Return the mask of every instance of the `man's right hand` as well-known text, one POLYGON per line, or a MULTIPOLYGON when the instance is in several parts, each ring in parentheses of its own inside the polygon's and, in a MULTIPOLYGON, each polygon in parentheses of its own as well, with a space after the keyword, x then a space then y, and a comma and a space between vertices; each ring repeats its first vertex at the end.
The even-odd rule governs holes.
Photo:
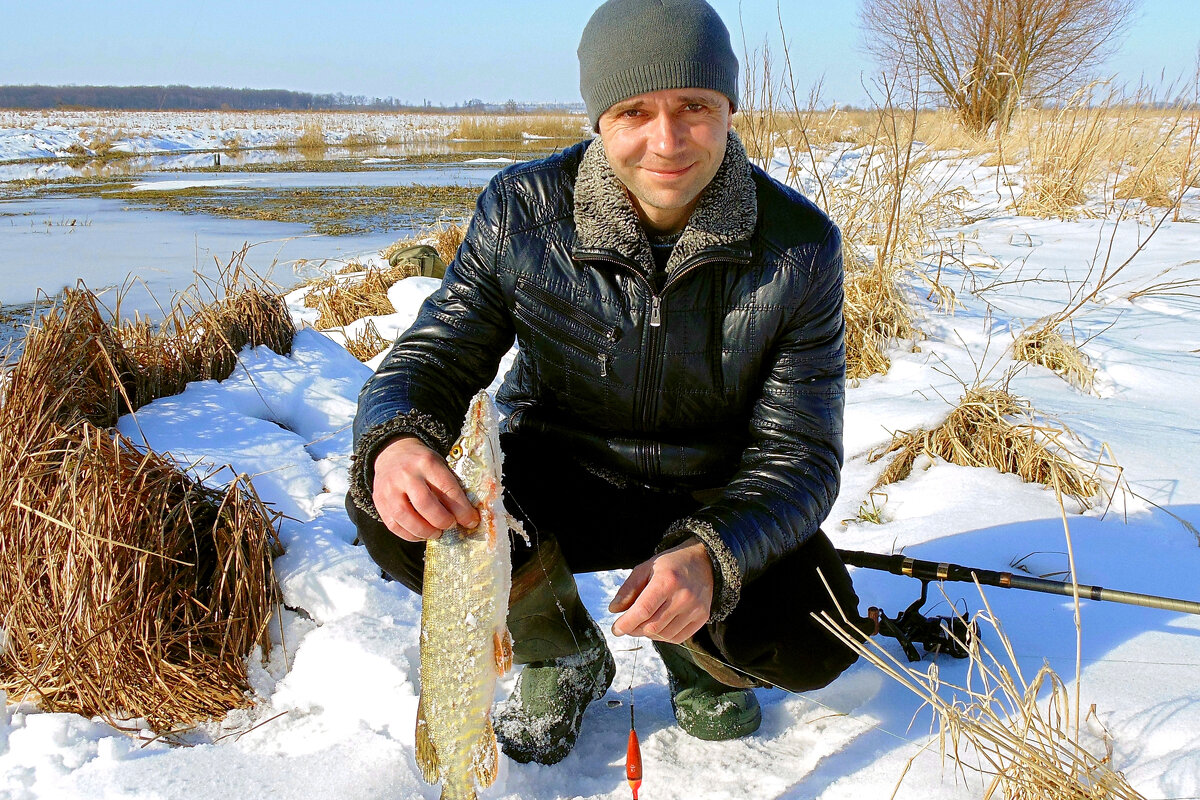
POLYGON ((418 542, 438 538, 443 531, 457 524, 466 528, 473 528, 479 524, 479 514, 469 501, 459 482, 442 457, 414 436, 403 436, 389 443, 377 455, 374 463, 373 500, 383 522, 390 531, 406 541, 418 542))

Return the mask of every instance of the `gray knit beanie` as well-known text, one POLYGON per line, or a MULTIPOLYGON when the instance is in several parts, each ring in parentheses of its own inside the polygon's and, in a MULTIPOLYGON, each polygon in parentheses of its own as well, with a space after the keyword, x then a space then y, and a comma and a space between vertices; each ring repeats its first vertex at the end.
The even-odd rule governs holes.
POLYGON ((738 62, 732 50, 728 30, 714 9, 704 0, 608 0, 594 12, 583 32, 578 50, 580 66, 580 88, 593 129, 604 111, 616 103, 638 94, 665 89, 702 88, 718 91, 728 97, 735 111, 738 103, 738 62))

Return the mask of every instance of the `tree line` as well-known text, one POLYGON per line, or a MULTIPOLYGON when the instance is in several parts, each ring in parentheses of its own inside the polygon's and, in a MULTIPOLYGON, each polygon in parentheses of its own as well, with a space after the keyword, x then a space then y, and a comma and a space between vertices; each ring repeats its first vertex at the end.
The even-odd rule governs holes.
POLYGON ((272 89, 239 89, 224 87, 195 87, 180 85, 158 86, 81 86, 9 85, 0 87, 0 107, 20 109, 202 110, 406 110, 429 107, 428 102, 424 105, 414 105, 389 96, 385 98, 340 93, 322 94, 272 89))

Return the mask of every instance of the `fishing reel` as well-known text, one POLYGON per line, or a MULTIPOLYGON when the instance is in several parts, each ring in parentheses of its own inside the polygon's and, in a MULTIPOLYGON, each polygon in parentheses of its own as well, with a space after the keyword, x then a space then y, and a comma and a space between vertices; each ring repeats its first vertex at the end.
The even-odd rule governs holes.
POLYGON ((962 615, 925 617, 919 611, 927 602, 928 581, 921 580, 921 596, 904 611, 893 618, 889 618, 881 608, 871 606, 868 611, 868 617, 875 625, 874 633, 896 639, 910 662, 920 661, 922 657, 916 647, 917 642, 922 645, 925 653, 944 653, 960 659, 969 657, 968 649, 978 633, 976 623, 967 621, 965 611, 962 615))

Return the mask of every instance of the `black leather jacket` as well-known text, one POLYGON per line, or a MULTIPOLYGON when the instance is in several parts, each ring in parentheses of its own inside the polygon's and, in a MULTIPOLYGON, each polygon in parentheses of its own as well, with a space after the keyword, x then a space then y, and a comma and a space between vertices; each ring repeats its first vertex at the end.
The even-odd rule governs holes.
POLYGON ((663 488, 719 490, 711 502, 664 533, 663 548, 696 534, 705 542, 719 574, 713 621, 724 618, 737 602, 741 586, 814 533, 829 511, 839 488, 845 369, 841 240, 837 227, 808 200, 751 166, 733 134, 724 161, 675 249, 664 286, 655 286, 644 235, 596 140, 589 157, 587 141, 546 159, 513 166, 495 177, 481 196, 464 242, 437 290, 361 391, 356 422, 352 491, 359 506, 375 515, 370 496, 373 459, 382 445, 400 433, 415 434, 440 453, 449 451, 473 393, 488 383, 515 336, 520 350, 498 396, 510 432, 552 436, 568 452, 616 479, 663 488))

